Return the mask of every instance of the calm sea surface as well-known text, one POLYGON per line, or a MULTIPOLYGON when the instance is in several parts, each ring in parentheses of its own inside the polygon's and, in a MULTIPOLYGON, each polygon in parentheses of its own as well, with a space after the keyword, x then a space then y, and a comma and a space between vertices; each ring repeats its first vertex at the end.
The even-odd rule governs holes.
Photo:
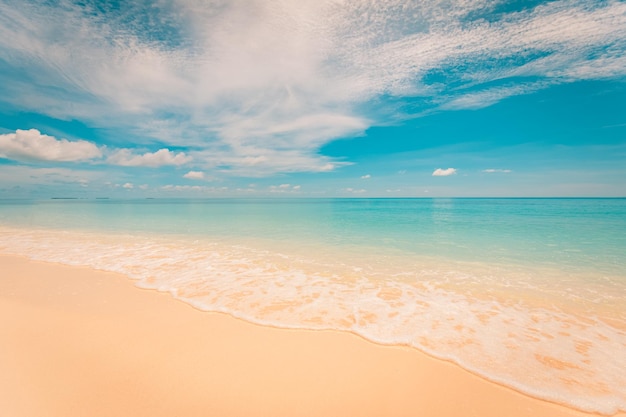
POLYGON ((124 273, 137 281, 137 285, 168 292, 202 310, 224 312, 257 323, 281 327, 351 331, 377 343, 409 345, 440 358, 452 360, 468 370, 531 395, 585 410, 609 414, 626 408, 626 199, 310 199, 276 200, 0 200, 0 253, 25 255, 34 259, 91 267, 124 273))

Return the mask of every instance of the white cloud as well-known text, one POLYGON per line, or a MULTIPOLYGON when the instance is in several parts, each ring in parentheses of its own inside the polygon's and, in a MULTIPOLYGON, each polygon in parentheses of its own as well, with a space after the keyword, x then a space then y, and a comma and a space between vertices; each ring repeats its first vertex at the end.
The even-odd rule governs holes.
POLYGON ((230 189, 227 187, 213 187, 194 185, 195 186, 187 185, 170 185, 161 186, 160 190, 171 192, 179 192, 183 193, 188 192, 194 194, 198 192, 211 193, 223 193, 228 191, 230 189))
POLYGON ((69 141, 65 139, 56 139, 55 137, 42 134, 38 129, 23 130, 17 129, 15 133, 0 134, 0 157, 21 161, 32 161, 36 160, 43 161, 73 162, 93 159, 101 157, 101 151, 95 144, 83 140, 75 141, 69 141))
POLYGON ((125 189, 133 189, 134 187, 135 186, 131 183, 128 182, 124 184, 121 186, 125 189))
MULTIPOLYGON (((322 145, 337 138, 358 136, 394 111, 381 106, 377 110, 363 104, 382 95, 423 97, 423 107, 443 109, 479 109, 514 95, 526 94, 554 84, 578 80, 626 76, 626 3, 618 1, 563 0, 550 2, 496 19, 471 19, 471 15, 482 16, 494 7, 491 0, 432 0, 416 1, 254 0, 239 2, 185 0, 158 2, 147 9, 132 1, 117 9, 96 10, 84 5, 47 6, 45 2, 8 1, 0 3, 0 51, 7 68, 26 77, 3 78, 3 102, 19 110, 38 112, 58 118, 86 120, 91 125, 132 132, 135 140, 153 144, 155 138, 169 147, 192 146, 205 156, 202 161, 231 175, 262 176, 279 172, 330 171, 348 162, 322 156, 318 151, 322 145), (528 84, 502 82, 516 78, 538 79, 528 84), (441 74, 447 81, 438 84, 429 80, 431 74, 441 74), (163 32, 174 34, 173 39, 163 39, 163 32)), ((186 157, 153 157, 122 152, 112 159, 123 165, 151 166, 180 165, 186 157)))
POLYGON ((366 192, 368 190, 362 189, 357 189, 349 187, 342 190, 342 191, 346 193, 357 194, 361 194, 366 192))
POLYGON ((135 154, 129 149, 120 149, 114 152, 107 158, 107 162, 115 165, 126 166, 135 166, 158 167, 168 165, 182 165, 193 160, 183 152, 175 153, 170 151, 169 149, 164 148, 152 153, 148 152, 140 155, 135 154))
POLYGON ((446 176, 455 175, 457 172, 458 171, 454 168, 449 168, 445 169, 439 168, 437 170, 436 168, 432 174, 432 176, 446 176))
POLYGON ((508 169, 484 169, 486 170, 482 170, 482 172, 487 173, 511 173, 512 171, 508 169))
POLYGON ((291 187, 291 185, 289 184, 282 184, 278 185, 273 185, 269 186, 269 191, 273 193, 283 193, 288 192, 291 187))
POLYGON ((185 178, 190 179, 194 179, 199 180, 204 179, 204 172, 198 171, 190 171, 184 175, 182 176, 185 178))
POLYGON ((293 185, 285 183, 285 184, 276 185, 272 185, 268 187, 269 191, 272 193, 286 193, 297 192, 301 189, 301 185, 293 185))
POLYGON ((367 174, 360 177, 362 179, 370 179, 371 177, 371 175, 369 174, 367 174))
POLYGON ((239 193, 248 193, 246 194, 256 193, 259 191, 253 188, 236 188, 235 191, 239 193))

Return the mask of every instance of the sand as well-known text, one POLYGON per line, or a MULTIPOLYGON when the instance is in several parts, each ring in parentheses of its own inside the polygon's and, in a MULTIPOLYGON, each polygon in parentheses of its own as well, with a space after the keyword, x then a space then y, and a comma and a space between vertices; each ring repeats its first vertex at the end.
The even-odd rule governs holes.
POLYGON ((591 416, 565 407, 529 397, 476 376, 451 363, 432 358, 412 348, 377 345, 352 334, 332 331, 285 330, 251 324, 224 314, 201 312, 167 294, 137 288, 125 276, 82 268, 36 262, 17 257, 0 256, 0 414, 7 417, 190 416, 347 416, 498 416, 591 416))

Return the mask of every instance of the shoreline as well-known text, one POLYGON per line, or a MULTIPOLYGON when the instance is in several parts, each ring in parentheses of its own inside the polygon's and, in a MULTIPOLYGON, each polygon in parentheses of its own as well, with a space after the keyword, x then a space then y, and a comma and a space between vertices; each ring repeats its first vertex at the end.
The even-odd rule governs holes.
POLYGON ((352 333, 327 330, 293 330, 257 325, 220 313, 202 312, 168 294, 136 287, 131 279, 123 275, 86 268, 34 261, 18 256, 0 255, 3 277, 0 281, 0 335, 0 383, 0 408, 15 417, 38 416, 161 416, 182 415, 261 416, 278 415, 301 416, 340 415, 447 416, 470 415, 485 416, 596 416, 553 403, 534 398, 477 376, 450 362, 436 359, 411 347, 378 345, 352 333))

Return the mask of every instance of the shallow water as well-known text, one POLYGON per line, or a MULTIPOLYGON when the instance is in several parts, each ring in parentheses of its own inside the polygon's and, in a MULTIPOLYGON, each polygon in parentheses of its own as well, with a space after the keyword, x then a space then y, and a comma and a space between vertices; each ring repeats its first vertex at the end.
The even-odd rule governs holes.
POLYGON ((0 201, 0 251, 38 259, 120 272, 136 279, 139 286, 166 291, 202 310, 225 312, 253 322, 280 327, 347 330, 379 343, 409 345, 438 357, 451 360, 473 372, 526 393, 589 411, 610 413, 626 409, 626 199, 310 199, 304 200, 140 200, 134 201, 94 200, 0 201))

